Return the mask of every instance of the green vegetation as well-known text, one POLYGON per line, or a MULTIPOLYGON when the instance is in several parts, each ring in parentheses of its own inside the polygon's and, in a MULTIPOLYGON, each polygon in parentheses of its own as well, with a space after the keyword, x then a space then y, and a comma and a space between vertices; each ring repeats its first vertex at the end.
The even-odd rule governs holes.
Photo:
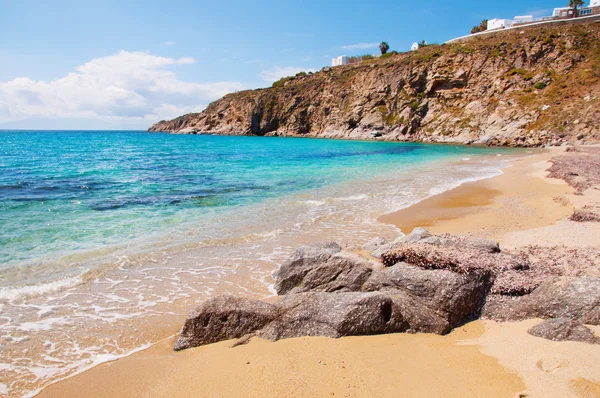
POLYGON ((487 25, 488 21, 487 19, 483 19, 480 23, 479 25, 475 26, 471 29, 471 34, 473 34, 486 31, 487 29, 487 25))
POLYGON ((544 90, 547 86, 547 84, 543 82, 539 82, 534 85, 534 88, 540 90, 544 90))
POLYGON ((381 55, 380 59, 381 58, 384 59, 394 55, 397 55, 400 54, 396 51, 392 51, 381 55))
POLYGON ((373 55, 369 54, 362 54, 364 55, 352 56, 348 57, 348 63, 351 64, 366 61, 371 60, 376 58, 373 55))
POLYGON ((272 85, 273 88, 284 87, 284 86, 286 82, 295 80, 295 77, 293 76, 287 76, 289 77, 284 77, 274 82, 272 85))
POLYGON ((382 55, 385 55, 389 49, 390 48, 389 44, 385 41, 384 41, 380 43, 379 48, 381 52, 382 55))
POLYGON ((517 68, 513 68, 504 75, 507 77, 509 77, 517 75, 521 76, 525 81, 529 81, 533 79, 533 74, 529 71, 523 69, 517 68))

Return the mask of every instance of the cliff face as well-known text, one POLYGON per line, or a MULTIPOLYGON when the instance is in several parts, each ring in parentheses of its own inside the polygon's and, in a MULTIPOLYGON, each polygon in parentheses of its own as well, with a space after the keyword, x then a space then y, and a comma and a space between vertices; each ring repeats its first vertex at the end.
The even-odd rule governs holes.
POLYGON ((277 87, 234 93, 210 104, 203 112, 185 115, 170 121, 162 121, 152 126, 149 131, 238 135, 269 135, 459 143, 516 146, 558 145, 565 141, 593 141, 600 138, 600 22, 511 30, 470 39, 461 43, 429 46, 412 53, 400 54, 352 65, 325 69, 314 74, 294 78, 277 87))

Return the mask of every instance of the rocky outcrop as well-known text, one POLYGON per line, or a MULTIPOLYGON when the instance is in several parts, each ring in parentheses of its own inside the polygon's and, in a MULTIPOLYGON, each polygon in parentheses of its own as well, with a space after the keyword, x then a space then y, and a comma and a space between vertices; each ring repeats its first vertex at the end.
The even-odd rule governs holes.
POLYGON ((557 318, 544 321, 529 330, 528 333, 535 336, 555 341, 574 341, 592 344, 600 344, 600 338, 596 337, 591 329, 579 323, 567 318, 557 318))
POLYGON ((271 88, 237 92, 212 103, 204 111, 157 123, 149 130, 193 134, 292 136, 497 145, 526 147, 598 140, 600 135, 600 26, 597 22, 571 25, 551 25, 500 32, 462 42, 424 47, 417 51, 335 68, 325 68, 318 72, 283 79, 271 88))
MULTIPOLYGON (((240 338, 241 344, 253 335, 272 340, 303 336, 322 336, 333 337, 400 332, 447 333, 463 323, 481 316, 501 320, 518 320, 530 318, 565 318, 577 323, 600 324, 600 280, 597 276, 595 263, 600 254, 600 250, 527 247, 516 253, 503 252, 494 241, 446 235, 433 235, 421 228, 393 243, 378 238, 365 246, 376 251, 385 248, 380 263, 343 250, 335 242, 300 247, 281 267, 275 278, 275 286, 282 299, 274 304, 225 296, 209 300, 189 315, 175 348, 182 349, 224 340, 240 338)), ((583 333, 581 328, 568 324, 552 324, 538 328, 538 333, 549 336, 569 336, 576 338, 583 333)))

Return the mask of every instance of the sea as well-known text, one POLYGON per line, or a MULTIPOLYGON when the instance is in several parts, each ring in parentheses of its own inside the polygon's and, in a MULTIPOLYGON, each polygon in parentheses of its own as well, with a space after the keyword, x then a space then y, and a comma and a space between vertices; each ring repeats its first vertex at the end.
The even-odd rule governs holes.
POLYGON ((380 223, 377 218, 468 182, 493 177, 525 151, 445 145, 296 138, 165 134, 136 131, 0 131, 0 396, 33 396, 44 386, 104 362, 130 354, 176 334, 188 312, 204 300, 221 293, 263 298, 274 295, 272 274, 299 245, 333 240, 352 250, 379 236, 394 240, 402 234, 395 226, 380 223))

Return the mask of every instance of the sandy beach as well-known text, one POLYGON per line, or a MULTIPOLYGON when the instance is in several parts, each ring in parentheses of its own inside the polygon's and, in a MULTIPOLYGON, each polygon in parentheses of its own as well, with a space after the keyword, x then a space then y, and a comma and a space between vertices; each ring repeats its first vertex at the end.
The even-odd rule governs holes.
MULTIPOLYGON (((365 397, 377 396, 443 397, 567 397, 600 397, 600 346, 574 342, 555 342, 532 336, 526 330, 541 321, 534 319, 521 322, 501 323, 479 320, 458 328, 448 335, 400 334, 335 339, 321 338, 298 338, 271 342, 255 338, 247 345, 231 348, 231 340, 176 353, 172 351, 174 337, 128 357, 104 364, 48 387, 40 393, 40 397, 122 397, 145 396, 199 397, 324 396, 365 397)), ((504 247, 516 247, 535 243, 539 245, 598 246, 600 241, 600 223, 578 223, 566 220, 574 209, 600 202, 598 191, 589 190, 582 195, 574 195, 574 189, 561 180, 545 178, 549 158, 564 153, 563 148, 533 152, 532 156, 515 161, 498 177, 464 185, 421 202, 407 209, 380 217, 381 222, 394 224, 406 234, 419 225, 435 233, 461 234, 495 239, 504 247)), ((600 327, 592 327, 596 335, 600 335, 600 327)))

